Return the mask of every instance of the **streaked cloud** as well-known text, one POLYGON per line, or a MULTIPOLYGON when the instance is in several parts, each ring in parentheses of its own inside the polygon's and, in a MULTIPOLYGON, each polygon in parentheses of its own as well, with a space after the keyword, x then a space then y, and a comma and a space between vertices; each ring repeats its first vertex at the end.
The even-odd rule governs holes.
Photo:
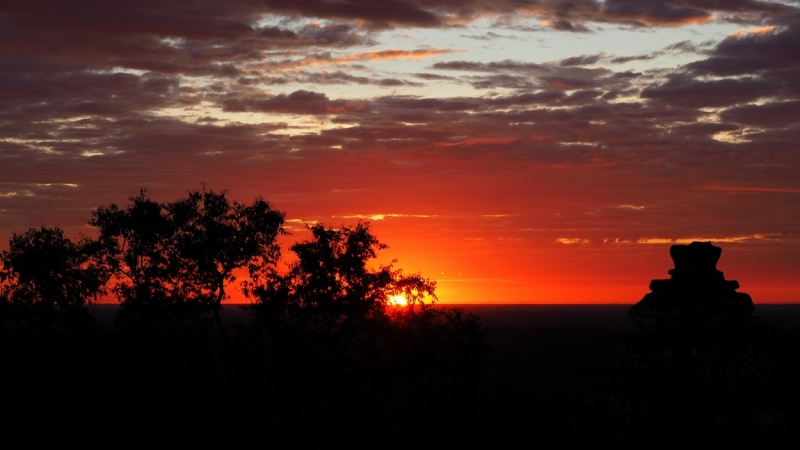
POLYGON ((748 236, 737 236, 715 237, 700 237, 678 238, 673 239, 665 238, 644 238, 637 241, 638 244, 689 244, 693 242, 731 243, 736 243, 764 239, 766 236, 759 234, 748 236))
POLYGON ((411 214, 369 214, 365 215, 357 214, 351 215, 343 215, 338 217, 350 219, 368 220, 381 221, 387 218, 427 218, 438 217, 435 215, 411 214))
POLYGON ((570 245, 575 244, 588 244, 590 240, 579 238, 557 238, 555 242, 559 243, 560 244, 570 245))
POLYGON ((728 193, 800 193, 800 188, 791 188, 769 187, 760 187, 752 186, 750 187, 742 186, 708 185, 703 187, 704 190, 716 191, 720 191, 728 193))

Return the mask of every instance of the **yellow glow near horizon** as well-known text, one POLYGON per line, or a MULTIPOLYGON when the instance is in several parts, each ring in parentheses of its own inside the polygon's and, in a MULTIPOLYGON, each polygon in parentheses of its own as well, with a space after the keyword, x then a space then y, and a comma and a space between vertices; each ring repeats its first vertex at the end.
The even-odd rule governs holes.
POLYGON ((390 296, 387 301, 387 304, 391 306, 407 306, 408 302, 406 298, 402 295, 393 295, 395 296, 390 296))

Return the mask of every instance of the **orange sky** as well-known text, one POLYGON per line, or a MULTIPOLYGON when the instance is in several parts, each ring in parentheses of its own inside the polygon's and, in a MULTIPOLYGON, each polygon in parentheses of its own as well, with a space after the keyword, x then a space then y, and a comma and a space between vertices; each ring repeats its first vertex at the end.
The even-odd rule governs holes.
POLYGON ((378 264, 398 259, 397 267, 436 280, 441 303, 635 303, 646 293, 650 279, 669 277, 669 245, 707 239, 724 248, 719 267, 758 303, 800 302, 800 52, 800 10, 795 3, 768 1, 549 1, 536 4, 520 0, 363 2, 359 0, 272 2, 137 1, 123 2, 37 0, 0 6, 0 250, 13 233, 44 225, 59 225, 71 236, 94 233, 86 224, 94 207, 121 204, 144 187, 155 201, 171 202, 204 185, 244 204, 260 195, 284 213, 294 234, 285 244, 304 237, 302 224, 353 225, 363 219, 389 248, 381 252, 378 264))

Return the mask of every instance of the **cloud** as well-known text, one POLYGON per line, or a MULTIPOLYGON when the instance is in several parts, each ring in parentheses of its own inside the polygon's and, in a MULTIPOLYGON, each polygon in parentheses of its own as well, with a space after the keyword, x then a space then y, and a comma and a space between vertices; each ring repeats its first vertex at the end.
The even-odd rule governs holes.
POLYGON ((357 62, 413 59, 421 59, 434 57, 445 54, 453 53, 455 50, 447 49, 431 49, 426 48, 422 49, 410 50, 392 49, 379 51, 365 52, 357 52, 339 56, 333 56, 328 52, 307 54, 303 59, 287 59, 275 61, 269 61, 262 64, 263 67, 274 69, 292 69, 304 66, 314 66, 343 64, 357 62))
POLYGON ((563 66, 573 66, 592 65, 604 59, 605 55, 604 53, 597 53, 599 54, 587 55, 583 55, 570 57, 562 60, 558 62, 558 65, 563 66))
POLYGON ((26 197, 30 197, 35 196, 35 194, 29 190, 21 190, 19 191, 12 191, 0 192, 0 197, 19 197, 17 196, 26 197))
POLYGON ((466 146, 472 146, 478 144, 487 144, 491 145, 496 144, 507 144, 515 142, 520 139, 516 137, 469 137, 464 139, 460 139, 455 141, 441 142, 435 144, 441 147, 466 146))
POLYGON ((421 49, 411 50, 389 49, 387 50, 356 53, 337 58, 337 61, 346 62, 372 60, 390 60, 413 59, 420 59, 433 57, 454 52, 450 49, 421 49))
POLYGON ((432 65, 431 69, 461 72, 479 72, 488 73, 492 75, 466 76, 461 79, 478 89, 491 89, 498 88, 531 90, 538 89, 572 90, 593 88, 601 86, 622 86, 630 82, 627 78, 602 67, 590 68, 580 67, 578 63, 582 60, 590 59, 594 56, 585 56, 572 60, 568 60, 552 63, 539 64, 509 60, 488 63, 468 61, 459 61, 439 62, 432 65))
POLYGON ((343 215, 339 217, 351 219, 355 218, 360 220, 365 219, 376 221, 381 221, 387 218, 427 218, 438 217, 435 215, 409 214, 369 214, 365 215, 361 214, 353 214, 349 215, 343 215))
POLYGON ((790 69, 796 65, 796 50, 800 44, 800 26, 793 26, 780 29, 776 28, 771 28, 764 32, 736 34, 727 37, 712 50, 709 58, 692 63, 687 66, 693 75, 732 76, 759 73, 768 70, 790 69))
POLYGON ((794 126, 798 125, 798 118, 800 118, 800 100, 792 101, 778 101, 760 105, 751 104, 727 109, 720 114, 720 119, 727 122, 732 122, 744 125, 756 126, 766 128, 794 126))
POLYGON ((422 86, 422 83, 397 79, 398 78, 384 78, 357 76, 341 71, 336 71, 332 72, 317 72, 293 74, 292 77, 295 82, 304 83, 308 83, 316 85, 337 84, 348 84, 373 85, 390 87, 399 86, 422 86))
POLYGON ((736 79, 724 79, 708 81, 691 77, 677 76, 660 85, 648 87, 641 92, 641 98, 659 101, 669 105, 693 107, 697 108, 726 106, 756 100, 774 93, 774 85, 758 77, 747 77, 736 79))
POLYGON ((331 100, 323 93, 304 90, 298 90, 288 94, 280 94, 272 96, 260 96, 251 94, 229 98, 224 98, 219 101, 223 111, 230 112, 265 112, 287 114, 334 114, 350 112, 359 112, 364 110, 365 106, 364 102, 351 101, 331 100))
POLYGON ((796 188, 786 187, 787 188, 778 187, 736 186, 714 185, 705 185, 702 189, 712 191, 720 191, 728 193, 792 193, 796 194, 800 193, 800 188, 796 188))
POLYGON ((588 240, 579 238, 559 238, 554 242, 561 244, 567 245, 582 244, 588 244, 589 242, 588 240))
POLYGON ((753 234, 755 235, 741 236, 704 237, 699 237, 677 238, 673 239, 667 238, 643 238, 636 241, 637 244, 689 244, 693 242, 710 242, 718 244, 723 243, 737 243, 765 239, 767 236, 760 234, 753 234))

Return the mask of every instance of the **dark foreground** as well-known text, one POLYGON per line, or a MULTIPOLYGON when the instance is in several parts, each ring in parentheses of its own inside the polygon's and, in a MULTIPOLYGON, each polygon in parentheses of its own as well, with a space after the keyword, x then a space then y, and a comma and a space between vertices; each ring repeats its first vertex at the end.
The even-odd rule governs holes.
MULTIPOLYGON (((636 333, 627 313, 629 305, 558 306, 554 305, 464 305, 459 307, 480 317, 488 330, 489 353, 480 379, 452 386, 445 381, 420 387, 404 385, 402 380, 348 380, 327 384, 323 373, 303 379, 287 379, 260 360, 253 360, 251 349, 236 347, 236 329, 243 329, 249 320, 241 310, 230 306, 223 311, 223 320, 230 326, 235 350, 227 350, 204 330, 188 330, 155 348, 120 342, 113 334, 115 307, 100 305, 95 312, 97 327, 84 336, 56 337, 6 328, 2 344, 2 368, 3 407, 8 418, 3 426, 11 434, 24 431, 31 441, 54 438, 97 445, 97 435, 111 433, 116 437, 109 444, 167 438, 177 441, 228 444, 247 441, 284 448, 393 448, 498 446, 502 448, 554 448, 579 445, 597 446, 598 442, 635 445, 624 437, 625 423, 609 423, 609 409, 595 400, 610 392, 619 375, 614 343, 636 333)), ((775 330, 781 338, 773 382, 784 388, 799 374, 800 305, 757 305, 754 314, 775 330)), ((782 407, 782 418, 791 417, 791 407, 782 407)), ((751 434, 756 441, 760 435, 758 429, 751 434)))

